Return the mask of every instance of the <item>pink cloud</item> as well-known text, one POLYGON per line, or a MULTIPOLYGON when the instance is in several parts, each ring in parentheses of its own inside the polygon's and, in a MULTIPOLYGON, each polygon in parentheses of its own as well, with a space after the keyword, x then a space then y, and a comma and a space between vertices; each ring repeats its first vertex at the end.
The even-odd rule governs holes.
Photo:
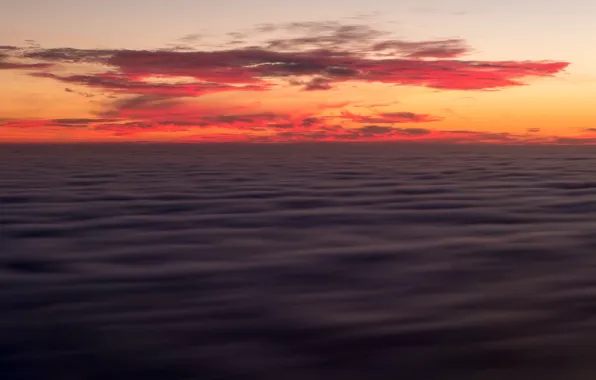
POLYGON ((433 40, 412 42, 385 38, 388 34, 363 25, 345 25, 335 22, 327 23, 309 22, 261 26, 260 30, 269 32, 281 29, 302 34, 297 37, 271 39, 260 46, 229 48, 224 44, 220 50, 101 50, 65 48, 28 50, 22 55, 27 58, 38 60, 45 64, 49 62, 102 64, 109 68, 109 72, 82 76, 54 76, 53 79, 117 91, 194 96, 221 90, 260 90, 269 88, 267 83, 276 78, 298 78, 302 76, 316 77, 306 85, 306 90, 323 90, 331 88, 331 82, 377 82, 398 85, 419 86, 448 90, 472 90, 495 89, 523 85, 526 78, 552 76, 568 67, 569 62, 533 61, 479 61, 458 59, 471 50, 462 39, 433 40), (191 77, 197 80, 196 84, 161 85, 148 85, 144 79, 157 76, 168 78, 179 77, 191 77), (238 87, 233 85, 251 85, 256 87, 238 87))

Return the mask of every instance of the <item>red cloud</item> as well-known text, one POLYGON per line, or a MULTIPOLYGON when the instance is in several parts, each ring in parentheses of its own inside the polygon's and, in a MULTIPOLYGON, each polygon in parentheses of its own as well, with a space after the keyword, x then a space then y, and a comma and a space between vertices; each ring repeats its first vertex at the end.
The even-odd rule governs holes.
POLYGON ((378 60, 363 62, 359 69, 365 72, 364 76, 367 80, 385 83, 423 86, 440 89, 461 90, 476 90, 502 88, 522 85, 521 79, 529 77, 542 77, 554 75, 566 68, 569 64, 565 62, 535 61, 516 62, 512 61, 446 61, 392 60, 378 60))
MULTIPOLYGON (((228 85, 237 84, 256 84, 260 90, 267 79, 313 75, 338 81, 359 81, 421 86, 444 89, 474 90, 498 88, 521 85, 520 79, 531 77, 541 77, 554 75, 569 66, 568 62, 530 61, 487 61, 392 59, 373 59, 341 51, 277 52, 260 49, 243 49, 207 52, 141 51, 114 51, 109 59, 100 54, 97 62, 105 62, 122 74, 107 73, 93 76, 55 77, 54 79, 110 88, 120 89, 126 86, 140 90, 145 88, 141 79, 153 76, 175 77, 180 76, 192 77, 202 81, 228 85)), ((62 61, 76 58, 66 58, 60 48, 29 55, 33 57, 62 61)), ((97 56, 92 51, 88 57, 77 51, 76 57, 83 55, 80 61, 87 61, 97 56)), ((188 93, 194 90, 185 88, 181 92, 188 93)))
POLYGON ((165 50, 97 50, 65 48, 32 50, 24 53, 23 57, 49 62, 103 64, 111 70, 103 74, 53 77, 57 80, 122 92, 190 96, 223 90, 261 90, 267 88, 267 83, 277 78, 315 77, 306 85, 305 90, 323 90, 331 88, 331 82, 373 82, 456 90, 476 90, 501 88, 522 85, 525 78, 551 76, 568 67, 568 62, 530 61, 477 61, 456 59, 471 50, 462 39, 454 39, 411 42, 384 38, 388 34, 362 25, 344 25, 337 23, 308 22, 260 26, 259 31, 268 32, 283 29, 301 36, 269 40, 261 46, 230 49, 195 51, 165 50), (167 77, 193 77, 199 82, 193 84, 164 85, 147 84, 145 78, 156 76, 167 77), (256 87, 236 87, 240 84, 256 87))

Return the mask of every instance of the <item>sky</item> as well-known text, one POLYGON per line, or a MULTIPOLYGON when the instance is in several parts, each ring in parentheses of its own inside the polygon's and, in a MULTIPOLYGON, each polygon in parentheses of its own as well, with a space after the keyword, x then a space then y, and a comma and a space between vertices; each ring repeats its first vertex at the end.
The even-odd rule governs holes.
POLYGON ((592 49, 596 40, 596 3, 592 0, 366 0, 310 0, 294 1, 264 0, 101 0, 0 0, 0 142, 97 142, 120 141, 209 142, 391 141, 518 144, 596 144, 596 52, 592 49))

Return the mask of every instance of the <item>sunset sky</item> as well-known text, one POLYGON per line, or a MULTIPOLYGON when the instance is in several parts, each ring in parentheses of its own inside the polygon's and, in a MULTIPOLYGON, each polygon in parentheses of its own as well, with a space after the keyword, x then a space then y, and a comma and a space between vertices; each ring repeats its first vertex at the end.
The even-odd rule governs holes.
POLYGON ((0 142, 201 141, 245 141, 249 142, 406 140, 452 142, 596 144, 596 22, 596 0, 523 0, 311 0, 291 1, 269 0, 0 0, 0 142))

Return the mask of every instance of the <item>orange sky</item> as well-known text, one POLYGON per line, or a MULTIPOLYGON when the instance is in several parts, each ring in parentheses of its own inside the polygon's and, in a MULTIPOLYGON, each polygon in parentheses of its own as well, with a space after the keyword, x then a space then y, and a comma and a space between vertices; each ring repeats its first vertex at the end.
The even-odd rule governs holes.
MULTIPOLYGON (((552 51, 532 49, 533 41, 527 41, 531 57, 522 56, 524 41, 512 41, 511 55, 497 39, 486 38, 486 46, 474 46, 466 35, 454 37, 440 32, 449 24, 441 24, 432 12, 414 12, 421 26, 425 18, 436 21, 433 36, 425 36, 412 27, 410 36, 378 17, 340 18, 333 20, 288 20, 287 12, 264 23, 255 16, 252 25, 223 32, 214 24, 209 34, 182 34, 191 30, 180 30, 180 39, 149 48, 147 42, 130 43, 127 37, 125 47, 110 43, 111 32, 106 29, 104 43, 97 42, 101 34, 66 34, 55 25, 47 25, 48 47, 41 41, 0 41, 0 142, 179 141, 362 141, 395 140, 509 143, 593 143, 596 138, 596 109, 592 106, 596 92, 596 74, 587 69, 592 58, 570 50, 568 59, 552 44, 552 51)), ((3 28, 13 28, 11 35, 25 37, 26 28, 6 21, 3 28)), ((468 15, 454 7, 451 16, 469 17, 477 24, 482 16, 468 15)), ((170 35, 175 26, 159 26, 164 35, 170 35)), ((114 29, 123 28, 116 19, 114 29)), ((23 11, 15 5, 12 12, 23 11)))

